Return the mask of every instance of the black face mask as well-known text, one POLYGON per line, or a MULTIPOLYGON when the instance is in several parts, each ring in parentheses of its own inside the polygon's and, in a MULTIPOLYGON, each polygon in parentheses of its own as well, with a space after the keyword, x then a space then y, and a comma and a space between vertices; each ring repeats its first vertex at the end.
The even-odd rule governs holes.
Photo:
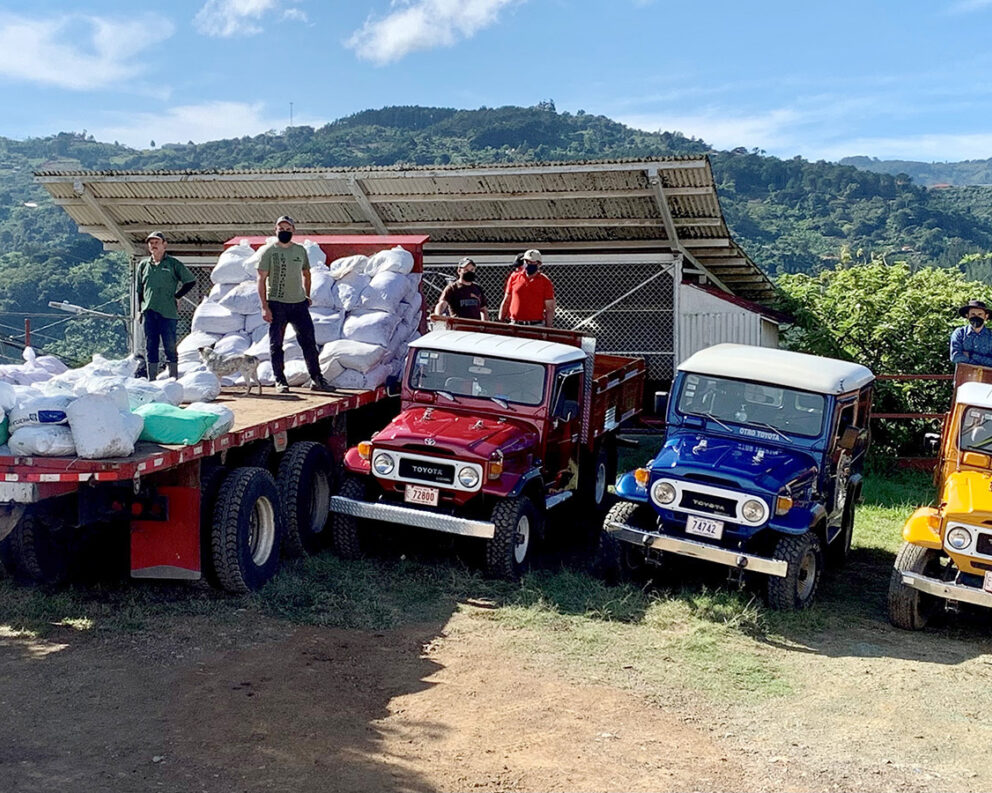
POLYGON ((985 321, 983 317, 977 316, 973 316, 969 318, 969 322, 973 328, 977 329, 983 326, 985 321))
POLYGON ((539 265, 535 263, 528 263, 525 269, 527 274, 532 276, 538 272, 539 265))
POLYGON ((277 232, 277 238, 280 243, 286 243, 290 242, 293 236, 293 232, 288 230, 281 230, 277 232))
POLYGON ((476 273, 473 271, 464 271, 461 275, 463 281, 471 283, 475 281, 476 277, 476 273))

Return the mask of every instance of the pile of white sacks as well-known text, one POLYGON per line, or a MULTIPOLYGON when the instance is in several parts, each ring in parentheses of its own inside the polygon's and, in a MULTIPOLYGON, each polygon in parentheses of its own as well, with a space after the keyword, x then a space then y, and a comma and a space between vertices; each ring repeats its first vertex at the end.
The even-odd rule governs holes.
POLYGON ((220 405, 204 405, 219 396, 221 385, 217 377, 208 372, 192 373, 180 379, 152 383, 134 376, 138 363, 136 359, 110 360, 95 354, 91 363, 76 369, 69 369, 53 356, 37 356, 29 347, 25 352, 25 364, 17 367, 18 382, 12 383, 7 379, 0 380, 0 435, 7 436, 6 448, 0 445, 0 455, 31 456, 76 456, 93 459, 130 456, 145 427, 144 406, 160 403, 177 407, 184 403, 196 403, 195 411, 216 413, 218 418, 203 437, 216 437, 230 429, 234 421, 233 411, 220 405))
MULTIPOLYGON (((337 259, 328 266, 324 255, 317 244, 305 239, 311 271, 311 309, 322 372, 327 382, 338 388, 376 388, 401 371, 409 342, 418 337, 421 312, 420 274, 412 273, 414 257, 400 246, 368 256, 358 255, 337 259)), ((215 287, 194 312, 191 333, 178 344, 179 370, 182 375, 202 368, 198 349, 213 344, 215 352, 224 355, 250 354, 260 359, 259 376, 264 385, 274 384, 268 340, 268 325, 262 318, 256 283, 256 266, 264 247, 254 252, 246 240, 224 251, 210 275, 215 287)), ((290 325, 284 342, 285 372, 289 385, 304 385, 309 379, 301 348, 290 325)))

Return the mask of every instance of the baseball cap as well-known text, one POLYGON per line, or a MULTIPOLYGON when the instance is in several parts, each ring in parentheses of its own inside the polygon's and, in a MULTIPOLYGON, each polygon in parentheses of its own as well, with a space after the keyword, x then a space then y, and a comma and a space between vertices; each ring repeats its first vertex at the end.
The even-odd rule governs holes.
POLYGON ((534 249, 528 249, 523 255, 524 260, 541 262, 543 261, 541 251, 534 249))
POLYGON ((294 219, 287 215, 285 215, 278 218, 276 225, 283 222, 287 223, 291 225, 295 228, 296 223, 294 219))
POLYGON ((160 231, 154 231, 149 233, 145 239, 146 242, 151 239, 158 239, 163 242, 167 242, 165 235, 160 231))
POLYGON ((469 264, 475 265, 474 260, 469 257, 464 257, 459 261, 457 266, 459 269, 469 264))

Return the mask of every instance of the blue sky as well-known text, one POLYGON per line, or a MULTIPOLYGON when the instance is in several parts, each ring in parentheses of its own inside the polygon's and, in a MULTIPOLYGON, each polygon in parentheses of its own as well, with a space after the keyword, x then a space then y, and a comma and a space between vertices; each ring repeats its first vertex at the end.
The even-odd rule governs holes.
POLYGON ((646 130, 678 130, 722 148, 755 146, 777 156, 835 159, 855 154, 930 161, 992 157, 992 0, 834 0, 694 3, 649 0, 174 0, 169 4, 138 0, 34 0, 30 3, 0 1, 0 136, 21 138, 74 130, 141 148, 155 143, 201 141, 284 129, 292 121, 316 126, 367 108, 406 104, 467 108, 525 105, 553 98, 559 111, 597 113, 646 130))

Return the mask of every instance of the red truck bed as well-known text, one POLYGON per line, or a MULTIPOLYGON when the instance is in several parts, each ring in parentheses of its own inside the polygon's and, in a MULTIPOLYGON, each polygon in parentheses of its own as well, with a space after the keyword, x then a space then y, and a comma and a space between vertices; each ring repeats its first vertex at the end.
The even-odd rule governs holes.
POLYGON ((384 387, 373 391, 341 391, 330 395, 300 391, 286 395, 277 395, 270 390, 262 395, 241 395, 241 388, 226 388, 217 402, 231 408, 235 414, 235 424, 232 431, 218 438, 188 446, 164 445, 142 442, 137 445, 135 453, 129 457, 91 460, 74 457, 26 457, 0 456, 0 481, 54 483, 129 480, 145 474, 168 469, 185 462, 268 437, 378 401, 386 396, 384 387))

